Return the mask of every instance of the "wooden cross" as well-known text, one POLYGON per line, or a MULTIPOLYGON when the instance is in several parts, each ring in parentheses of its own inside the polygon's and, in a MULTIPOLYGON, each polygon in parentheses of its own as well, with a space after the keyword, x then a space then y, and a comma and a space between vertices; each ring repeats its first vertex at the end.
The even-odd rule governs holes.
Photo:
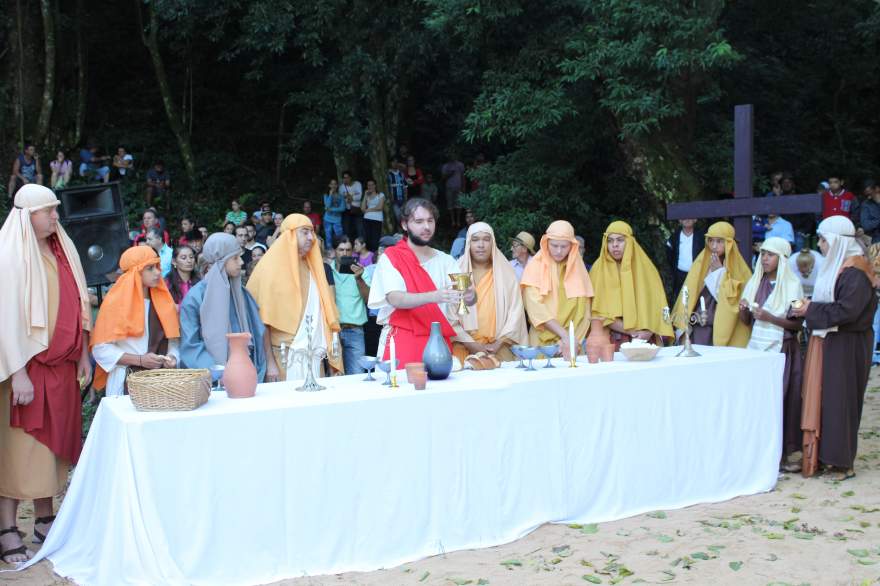
POLYGON ((783 216, 789 214, 822 213, 822 199, 820 194, 785 195, 776 197, 754 197, 752 192, 753 188, 753 106, 749 104, 735 106, 734 165, 734 199, 703 201, 667 204, 667 220, 715 218, 733 217, 739 249, 748 263, 752 255, 752 216, 773 214, 783 216))

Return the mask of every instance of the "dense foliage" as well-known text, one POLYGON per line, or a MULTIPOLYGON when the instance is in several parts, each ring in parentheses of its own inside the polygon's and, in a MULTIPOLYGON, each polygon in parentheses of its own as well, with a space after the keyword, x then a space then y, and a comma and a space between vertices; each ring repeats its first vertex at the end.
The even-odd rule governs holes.
MULTIPOLYGON (((422 0, 298 2, 294 0, 74 0, 0 0, 0 143, 8 166, 24 140, 36 141, 46 166, 56 150, 92 141, 108 153, 123 143, 136 158, 141 176, 153 160, 164 158, 175 177, 174 201, 160 202, 171 215, 189 212, 215 222, 232 197, 243 197, 251 206, 265 197, 278 209, 295 210, 302 199, 317 200, 328 179, 348 168, 383 181, 388 159, 404 143, 435 176, 450 150, 459 151, 466 162, 482 151, 491 162, 473 173, 480 186, 466 201, 504 237, 525 228, 539 234, 552 218, 569 218, 594 251, 609 218, 629 218, 653 250, 662 239, 664 202, 729 193, 732 182, 732 114, 735 103, 756 104, 756 190, 764 190, 769 172, 785 169, 794 173, 801 191, 809 191, 829 173, 842 173, 852 185, 880 173, 880 2, 873 0, 792 2, 697 0, 685 3, 660 0, 422 0)), ((125 194, 131 211, 141 207, 140 190, 132 185, 125 194)))

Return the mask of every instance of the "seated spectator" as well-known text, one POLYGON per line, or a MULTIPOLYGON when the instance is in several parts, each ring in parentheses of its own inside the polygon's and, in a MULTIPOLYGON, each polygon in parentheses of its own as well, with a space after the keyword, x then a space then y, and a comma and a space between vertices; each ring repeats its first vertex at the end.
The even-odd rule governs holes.
POLYGON ((780 237, 794 246, 795 242, 795 236, 792 224, 780 216, 772 214, 767 216, 766 231, 763 236, 763 241, 772 237, 780 237))
POLYGON ((201 233, 203 242, 206 241, 209 235, 209 232, 206 226, 202 226, 200 225, 197 230, 201 233))
POLYGON ((80 150, 80 158, 79 175, 88 180, 101 181, 105 183, 109 182, 110 176, 110 167, 105 164, 111 157, 104 155, 98 155, 98 148, 93 144, 88 147, 80 150))
POLYGON ((356 261, 360 266, 365 268, 373 263, 374 254, 368 248, 364 238, 359 237, 354 240, 354 245, 353 250, 356 261))
POLYGON ((159 255, 162 277, 165 278, 170 274, 172 266, 173 249, 163 241, 163 230, 159 227, 155 226, 147 229, 145 239, 139 244, 151 247, 159 255))
POLYGON ((196 224, 193 219, 189 216, 182 216, 180 225, 181 229, 181 236, 178 240, 178 245, 181 246, 188 244, 188 240, 186 235, 195 229, 196 224))
MULTIPOLYGON (((317 234, 321 234, 320 233, 322 222, 320 215, 312 211, 312 203, 309 199, 303 202, 302 213, 311 220, 312 223, 317 234)), ((280 224, 277 225, 280 227, 280 224)))
POLYGON ((585 240, 582 236, 576 234, 575 239, 577 240, 579 247, 581 259, 589 272, 592 268, 592 263, 588 263, 586 255, 587 251, 586 247, 585 240))
POLYGON ((199 282, 200 278, 196 266, 196 251, 187 245, 182 245, 177 247, 173 250, 171 263, 172 269, 169 275, 166 279, 166 285, 176 305, 179 307, 182 301, 192 286, 199 282))
POLYGON ((8 187, 8 194, 10 203, 18 189, 22 186, 30 183, 43 184, 43 177, 40 163, 36 153, 36 147, 30 143, 26 143, 25 148, 16 158, 13 163, 12 170, 8 187))
POLYGON ((170 175, 165 168, 164 162, 160 160, 155 162, 153 166, 146 174, 146 180, 145 199, 148 206, 152 205, 153 198, 163 198, 171 188, 170 175))
POLYGON ((263 211, 261 214, 261 219, 260 223, 256 225, 255 240, 260 244, 266 246, 267 239, 274 233, 276 228, 273 221, 273 213, 270 211, 263 211))
POLYGON ((244 225, 247 231, 247 236, 246 247, 249 251, 256 243, 255 237, 256 235, 256 227, 251 221, 247 221, 244 225))
POLYGON ((432 173, 429 172, 425 174, 425 180, 421 187, 421 197, 430 201, 436 205, 438 198, 438 186, 434 181, 434 177, 432 173))
POLYGON ((205 240, 202 234, 202 232, 197 229, 195 229, 185 234, 187 245, 194 251, 197 257, 202 251, 203 245, 205 240))
POLYGON ((245 266, 249 265, 252 259, 252 248, 247 247, 249 235, 247 227, 245 225, 241 225, 235 227, 235 236, 238 243, 242 250, 242 259, 245 266))
POLYGON ((126 152, 125 148, 121 146, 117 148, 117 153, 113 156, 112 163, 112 178, 121 180, 126 178, 128 176, 130 177, 134 170, 134 159, 132 155, 126 152))
POLYGON ((260 208, 253 213, 251 218, 254 223, 259 223, 264 212, 268 212, 272 214, 271 206, 270 202, 265 201, 261 203, 260 208))
POLYGON ((241 209, 240 203, 236 200, 231 200, 231 210, 226 213, 224 222, 231 223, 236 226, 240 225, 247 220, 247 212, 241 209))
POLYGON ((422 197, 422 186, 426 182, 422 171, 416 164, 414 156, 410 155, 406 157, 405 175, 405 179, 407 186, 407 198, 418 197, 422 197))
POLYGON ((876 243, 880 242, 880 188, 875 181, 869 179, 864 183, 863 193, 865 200, 861 206, 860 219, 861 226, 866 236, 870 237, 872 243, 876 243))
POLYGON ((267 238, 267 246, 271 246, 280 235, 281 233, 281 226, 283 222, 284 218, 283 214, 279 213, 275 213, 273 217, 275 229, 272 235, 267 238))
POLYGON ((232 221, 228 221, 224 224, 223 231, 223 232, 229 234, 233 235, 235 234, 235 230, 237 225, 233 222, 232 221))
MULTIPOLYGON (((142 227, 141 231, 134 239, 133 244, 138 245, 146 239, 147 231, 151 228, 156 228, 161 230, 161 225, 159 219, 158 212, 153 208, 149 208, 144 211, 142 218, 142 227)), ((166 244, 170 244, 170 238, 167 231, 162 231, 164 243, 166 244)))
POLYGON ((72 162, 66 156, 65 151, 59 150, 56 155, 56 159, 50 162, 51 176, 50 185, 53 190, 62 189, 68 185, 72 174, 72 162))

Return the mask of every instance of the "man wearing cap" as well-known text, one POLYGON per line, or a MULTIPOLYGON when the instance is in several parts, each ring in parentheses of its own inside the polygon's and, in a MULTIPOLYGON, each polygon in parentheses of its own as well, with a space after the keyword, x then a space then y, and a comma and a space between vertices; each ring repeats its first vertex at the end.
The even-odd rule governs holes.
POLYGON ((524 269, 535 253, 534 251, 535 241, 533 236, 527 232, 523 231, 515 236, 511 242, 511 249, 512 259, 510 263, 514 270, 518 281, 521 281, 524 269))
POLYGON ((305 361, 297 361, 288 372, 285 357, 281 353, 281 344, 304 350, 308 348, 311 335, 311 347, 325 350, 331 368, 337 373, 343 370, 341 354, 332 339, 340 330, 336 305, 332 289, 333 279, 331 270, 323 261, 313 225, 307 216, 300 214, 291 214, 284 219, 279 236, 257 265, 248 280, 247 287, 257 303, 262 321, 266 326, 282 381, 305 379, 307 368, 317 369, 321 363, 321 358, 314 359, 310 367, 305 361), (311 332, 306 329, 305 316, 311 316, 311 332))
POLYGON ((4 286, 0 290, 0 319, 5 333, 0 340, 0 560, 6 563, 24 562, 33 555, 23 544, 16 525, 19 500, 34 500, 34 543, 42 543, 54 520, 52 498, 63 490, 67 483, 69 467, 77 462, 81 447, 81 417, 80 386, 91 377, 88 347, 91 316, 84 273, 74 245, 58 221, 58 200, 50 188, 28 183, 15 194, 14 205, 0 231, 0 270, 4 277, 4 286))

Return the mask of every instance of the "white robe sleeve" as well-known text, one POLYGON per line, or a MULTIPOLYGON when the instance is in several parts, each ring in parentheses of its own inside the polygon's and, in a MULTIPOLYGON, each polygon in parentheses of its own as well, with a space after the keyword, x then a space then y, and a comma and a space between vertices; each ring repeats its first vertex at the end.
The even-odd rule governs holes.
POLYGON ((718 301, 718 290, 722 279, 726 272, 726 268, 722 267, 710 273, 705 277, 704 284, 716 301, 718 301))
POLYGON ((368 301, 368 308, 379 311, 376 323, 385 324, 395 308, 387 302, 387 294, 394 291, 407 292, 406 284, 401 274, 393 266, 388 258, 383 255, 379 260, 372 276, 368 301))

